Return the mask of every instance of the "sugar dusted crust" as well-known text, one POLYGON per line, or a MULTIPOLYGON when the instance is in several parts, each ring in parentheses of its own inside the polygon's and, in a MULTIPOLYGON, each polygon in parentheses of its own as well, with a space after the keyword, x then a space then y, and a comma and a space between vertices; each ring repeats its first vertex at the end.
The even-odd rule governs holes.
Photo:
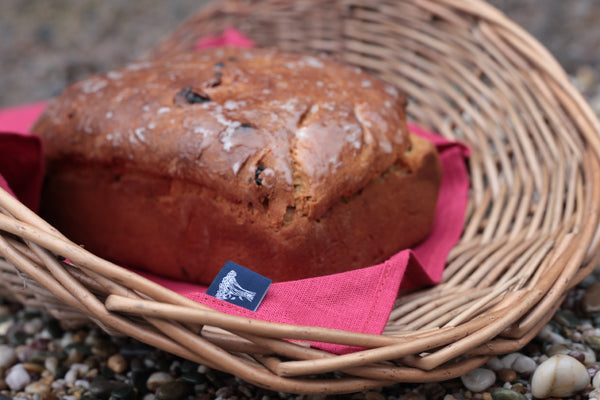
POLYGON ((269 50, 222 49, 190 54, 159 63, 140 63, 88 79, 70 87, 50 105, 33 130, 44 138, 48 165, 48 176, 43 206, 48 219, 70 237, 103 256, 131 266, 140 267, 172 277, 209 283, 223 263, 229 259, 254 269, 275 280, 295 279, 362 267, 381 260, 425 237, 431 227, 441 172, 434 146, 408 134, 404 116, 405 99, 391 86, 362 71, 325 57, 287 54, 269 50))

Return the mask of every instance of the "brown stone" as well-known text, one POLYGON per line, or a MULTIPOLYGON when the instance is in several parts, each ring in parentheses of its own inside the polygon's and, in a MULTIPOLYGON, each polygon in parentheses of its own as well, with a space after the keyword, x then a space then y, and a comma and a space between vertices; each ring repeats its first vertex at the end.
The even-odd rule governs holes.
POLYGON ((585 294, 582 300, 583 309, 584 309, 586 313, 591 314, 600 312, 600 281, 596 281, 587 289, 585 294))
POLYGON ((108 358, 107 363, 108 368, 112 370, 114 372, 118 374, 120 374, 127 370, 128 366, 128 363, 124 356, 120 354, 114 354, 108 358))
POLYGON ((504 368, 497 371, 497 375, 500 380, 504 382, 514 382, 517 378, 517 374, 514 370, 506 368, 504 368))

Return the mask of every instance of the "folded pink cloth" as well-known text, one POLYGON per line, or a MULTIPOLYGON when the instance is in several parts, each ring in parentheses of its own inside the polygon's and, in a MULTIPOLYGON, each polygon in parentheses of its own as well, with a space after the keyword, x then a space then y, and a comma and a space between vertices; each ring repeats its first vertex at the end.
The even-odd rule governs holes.
MULTIPOLYGON (((205 294, 207 288, 203 286, 170 280, 140 272, 144 276, 178 293, 222 312, 251 318, 297 325, 324 327, 364 333, 381 334, 387 322, 399 289, 411 289, 435 284, 440 281, 448 253, 460 237, 462 230, 469 189, 469 178, 465 163, 469 151, 465 146, 428 132, 414 125, 409 125, 412 132, 427 138, 437 145, 443 168, 443 177, 433 230, 427 239, 414 248, 401 251, 383 263, 344 273, 288 282, 275 283, 271 286, 258 310, 253 312, 205 294)), ((24 135, 44 108, 44 102, 0 110, 0 186, 9 190, 26 204, 36 210, 43 172, 41 147, 36 137, 24 135)), ((227 29, 222 36, 205 38, 198 42, 196 49, 227 45, 249 47, 253 43, 236 30, 227 29)), ((357 349, 347 346, 325 343, 311 343, 316 347, 335 353, 347 353, 357 349)))
POLYGON ((0 110, 0 186, 18 198, 24 205, 37 212, 39 205, 39 198, 43 175, 42 147, 39 138, 28 134, 30 127, 44 108, 45 103, 41 102, 24 106, 0 110))
POLYGON ((255 46, 254 42, 236 29, 229 27, 224 30, 221 35, 206 36, 198 40, 195 45, 195 50, 201 50, 209 48, 217 47, 230 46, 242 48, 250 48, 255 46))

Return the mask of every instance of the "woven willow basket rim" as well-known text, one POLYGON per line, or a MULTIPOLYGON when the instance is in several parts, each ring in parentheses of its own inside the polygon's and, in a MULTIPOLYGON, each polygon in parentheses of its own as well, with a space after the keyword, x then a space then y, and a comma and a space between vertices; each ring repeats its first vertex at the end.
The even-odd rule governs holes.
POLYGON ((226 1, 213 4, 186 21, 147 57, 161 57, 192 48, 197 38, 234 26, 263 46, 275 46, 292 51, 325 51, 369 70, 403 89, 409 98, 409 119, 448 138, 464 140, 473 150, 469 162, 471 189, 463 236, 450 255, 442 284, 399 296, 383 336, 257 321, 223 314, 174 293, 94 255, 76 245, 5 192, 0 190, 0 283, 11 297, 24 304, 41 307, 65 323, 79 324, 91 320, 110 333, 129 336, 179 356, 235 375, 253 384, 277 391, 300 393, 348 393, 399 382, 439 381, 457 377, 481 365, 492 356, 521 349, 549 321, 569 289, 591 272, 599 258, 597 234, 600 203, 598 120, 556 61, 543 46, 496 9, 479 0, 331 1, 320 0, 291 2, 274 0, 259 2, 226 1), (318 341, 365 347, 354 354, 334 355, 306 346, 303 341, 318 341))

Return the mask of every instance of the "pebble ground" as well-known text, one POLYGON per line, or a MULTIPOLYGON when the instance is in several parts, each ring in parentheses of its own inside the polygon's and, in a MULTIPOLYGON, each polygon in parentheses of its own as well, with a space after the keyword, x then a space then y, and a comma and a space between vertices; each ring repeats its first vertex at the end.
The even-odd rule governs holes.
POLYGON ((537 398, 582 400, 587 399, 600 399, 600 276, 594 273, 570 292, 550 323, 545 326, 537 337, 520 351, 492 359, 483 366, 459 378, 443 382, 420 384, 398 384, 362 393, 342 396, 315 396, 278 393, 256 387, 232 376, 174 356, 131 339, 111 337, 94 326, 73 330, 63 330, 57 320, 36 310, 0 299, 0 400, 123 400, 294 399, 417 400, 523 400, 537 398))
MULTIPOLYGON (((572 290, 552 320, 533 341, 519 352, 492 359, 484 366, 460 378, 449 381, 417 385, 399 384, 363 393, 343 396, 303 396, 271 392, 248 384, 232 376, 173 356, 130 339, 111 337, 94 327, 70 331, 63 330, 57 321, 45 314, 0 299, 0 399, 70 400, 283 399, 328 399, 461 400, 465 399, 518 400, 537 398, 583 400, 600 398, 600 271, 572 290)), ((58 0, 52 3, 30 0, 7 0, 0 3, 0 88, 0 107, 42 99, 58 91, 66 84, 87 74, 119 65, 142 53, 187 15, 202 6, 203 0, 173 0, 166 9, 163 2, 148 0, 141 10, 138 2, 112 1, 110 8, 102 7, 103 2, 91 0, 81 1, 58 0), (133 51, 124 48, 122 41, 111 40, 116 36, 126 38, 133 51), (90 44, 106 37, 95 47, 90 44)), ((549 0, 492 0, 495 4, 541 39, 559 59, 596 112, 600 113, 600 76, 598 72, 600 29, 593 29, 593 15, 600 15, 600 2, 583 0, 572 2, 549 0), (561 20, 566 22, 561 33, 556 26, 561 20)))

